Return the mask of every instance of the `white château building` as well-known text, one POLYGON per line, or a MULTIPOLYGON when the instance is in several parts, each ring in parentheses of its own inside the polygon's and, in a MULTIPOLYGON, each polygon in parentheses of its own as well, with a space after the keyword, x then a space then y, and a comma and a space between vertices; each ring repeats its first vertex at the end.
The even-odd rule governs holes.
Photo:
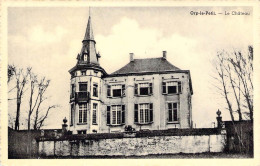
POLYGON ((100 55, 96 52, 95 43, 91 22, 91 17, 89 16, 86 32, 82 44, 82 48, 77 57, 77 63, 69 72, 71 75, 71 88, 70 103, 71 107, 70 116, 70 129, 73 134, 101 133, 118 132, 123 132, 125 127, 130 125, 137 130, 162 130, 174 128, 192 128, 192 96, 193 92, 191 79, 189 70, 182 70, 176 67, 167 61, 167 52, 163 51, 163 56, 158 58, 138 59, 134 59, 134 54, 130 52, 130 62, 120 69, 109 75, 100 65, 99 62, 100 55))

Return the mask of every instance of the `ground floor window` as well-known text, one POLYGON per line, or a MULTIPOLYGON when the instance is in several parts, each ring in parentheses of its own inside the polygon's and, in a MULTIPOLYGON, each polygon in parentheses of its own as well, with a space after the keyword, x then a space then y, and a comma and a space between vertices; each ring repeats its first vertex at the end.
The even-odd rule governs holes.
POLYGON ((120 125, 125 123, 125 105, 113 105, 111 106, 107 106, 107 124, 112 125, 120 125))
POLYGON ((135 115, 134 119, 135 123, 145 124, 153 122, 153 104, 151 103, 145 103, 143 104, 135 104, 135 115))
POLYGON ((80 134, 86 134, 86 130, 78 130, 77 133, 80 134))
POLYGON ((178 103, 168 103, 168 121, 171 122, 177 122, 178 120, 178 103))
POLYGON ((83 103, 85 104, 81 103, 83 104, 79 104, 79 123, 87 123, 87 104, 83 103))

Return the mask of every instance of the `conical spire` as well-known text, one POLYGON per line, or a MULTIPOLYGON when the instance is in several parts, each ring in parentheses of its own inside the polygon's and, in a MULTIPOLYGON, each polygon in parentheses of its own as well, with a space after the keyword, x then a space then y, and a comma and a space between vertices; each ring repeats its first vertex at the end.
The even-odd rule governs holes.
POLYGON ((85 63, 99 65, 98 59, 99 57, 96 52, 96 50, 95 46, 96 42, 95 43, 92 27, 91 21, 91 17, 89 14, 88 22, 84 38, 82 42, 83 44, 80 54, 79 58, 78 59, 78 63, 85 63))
POLYGON ((94 42, 94 38, 93 31, 91 21, 91 17, 89 14, 89 17, 86 31, 85 36, 83 41, 89 40, 93 40, 94 42))

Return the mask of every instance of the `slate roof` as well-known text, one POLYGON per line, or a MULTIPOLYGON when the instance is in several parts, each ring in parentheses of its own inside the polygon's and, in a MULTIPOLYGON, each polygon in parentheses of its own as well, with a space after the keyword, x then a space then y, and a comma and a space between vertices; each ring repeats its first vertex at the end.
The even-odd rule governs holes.
POLYGON ((125 75, 133 73, 145 73, 149 72, 155 73, 169 71, 175 71, 182 70, 177 67, 173 65, 165 59, 163 58, 149 58, 145 59, 135 59, 127 64, 125 66, 118 70, 110 74, 113 75, 125 75))

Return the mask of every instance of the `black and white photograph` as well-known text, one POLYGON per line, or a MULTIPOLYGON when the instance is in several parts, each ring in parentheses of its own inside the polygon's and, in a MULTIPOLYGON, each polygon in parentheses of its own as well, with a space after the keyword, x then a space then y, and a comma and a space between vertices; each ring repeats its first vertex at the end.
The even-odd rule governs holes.
POLYGON ((27 6, 11 5, 5 8, 6 26, 6 41, 6 54, 1 63, 2 78, 1 85, 5 84, 6 88, 1 87, 1 92, 5 97, 1 97, 1 121, 1 130, 5 130, 6 135, 1 137, 7 140, 1 143, 6 145, 6 166, 9 161, 19 163, 20 159, 29 159, 27 165, 32 161, 36 163, 53 159, 57 162, 63 159, 132 159, 161 159, 184 159, 191 163, 192 159, 248 159, 253 161, 258 156, 256 148, 256 136, 254 126, 258 124, 254 111, 255 99, 254 86, 258 91, 255 68, 259 61, 255 61, 256 40, 256 9, 254 5, 189 5, 164 5, 160 3, 156 5, 117 5, 110 5, 99 3, 90 3, 86 2, 82 5, 45 5, 27 6))

